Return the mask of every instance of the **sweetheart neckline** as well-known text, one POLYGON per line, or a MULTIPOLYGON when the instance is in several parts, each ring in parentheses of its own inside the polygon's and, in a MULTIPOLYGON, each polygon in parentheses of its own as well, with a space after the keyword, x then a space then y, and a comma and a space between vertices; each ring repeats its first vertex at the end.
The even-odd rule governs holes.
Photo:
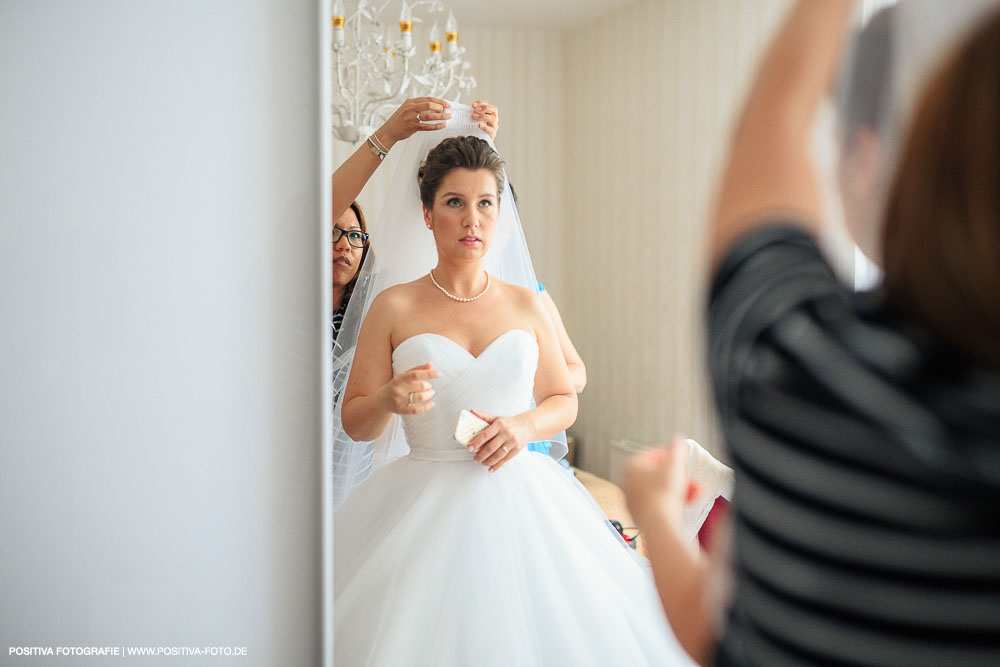
POLYGON ((431 336, 445 340, 464 352, 470 357, 475 360, 479 359, 484 354, 496 343, 509 334, 516 332, 522 332, 538 345, 534 335, 524 329, 518 328, 511 328, 499 334, 484 347, 477 356, 475 355, 466 348, 452 339, 442 334, 431 332, 425 332, 412 335, 403 340, 392 350, 393 356, 397 350, 409 341, 422 336, 431 336))

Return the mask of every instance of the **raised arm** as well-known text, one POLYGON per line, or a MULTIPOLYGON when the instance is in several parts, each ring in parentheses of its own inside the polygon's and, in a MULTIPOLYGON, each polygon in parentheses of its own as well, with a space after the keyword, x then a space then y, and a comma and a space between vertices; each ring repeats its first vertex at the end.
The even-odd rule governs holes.
MULTIPOLYGON (((445 127, 444 121, 451 118, 449 102, 438 98, 425 97, 406 100, 374 134, 378 141, 385 149, 390 150, 397 142, 407 138, 416 132, 440 129, 445 127), (442 121, 434 124, 420 121, 442 121), (419 112, 421 120, 416 119, 419 112)), ((357 197, 381 163, 380 159, 366 140, 332 175, 332 219, 337 220, 357 197)), ((479 127, 485 131, 494 139, 499 127, 499 112, 497 107, 484 100, 473 102, 473 119, 479 121, 479 127)))
POLYGON ((774 215, 785 213, 815 234, 820 223, 821 209, 817 180, 810 154, 811 131, 817 110, 835 70, 852 6, 851 0, 804 0, 795 6, 765 55, 733 136, 710 237, 712 266, 716 267, 731 245, 748 232, 774 222, 774 215))
MULTIPOLYGON (((411 136, 414 132, 440 129, 446 127, 444 121, 452 116, 447 111, 450 103, 437 98, 424 97, 405 100, 374 134, 378 143, 388 151, 399 141, 411 136), (438 120, 443 122, 433 123, 425 123, 420 121, 438 120), (416 119, 419 113, 421 120, 416 119)), ((332 208, 334 221, 343 214, 360 193, 381 162, 380 156, 372 152, 371 146, 366 140, 332 175, 332 208)))

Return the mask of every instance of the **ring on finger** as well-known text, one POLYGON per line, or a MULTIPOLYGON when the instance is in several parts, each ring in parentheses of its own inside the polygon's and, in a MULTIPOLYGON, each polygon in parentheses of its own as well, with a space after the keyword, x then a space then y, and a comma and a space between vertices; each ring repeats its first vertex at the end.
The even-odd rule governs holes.
POLYGON ((501 448, 503 451, 504 455, 505 455, 509 453, 509 449, 507 446, 503 445, 502 444, 501 448))
POLYGON ((410 392, 408 396, 408 403, 412 405, 414 402, 413 400, 414 392, 410 392))
POLYGON ((421 116, 420 112, 417 112, 416 116, 416 120, 419 122, 422 122, 421 116))

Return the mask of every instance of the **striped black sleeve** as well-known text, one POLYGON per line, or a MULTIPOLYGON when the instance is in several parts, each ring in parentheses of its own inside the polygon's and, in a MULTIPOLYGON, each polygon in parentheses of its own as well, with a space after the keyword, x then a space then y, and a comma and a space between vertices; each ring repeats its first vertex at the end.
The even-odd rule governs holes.
POLYGON ((735 598, 715 657, 718 665, 1000 665, 1000 515, 996 501, 996 453, 1000 451, 995 379, 941 367, 935 351, 884 314, 877 298, 864 302, 839 283, 811 237, 793 227, 775 226, 756 231, 739 242, 720 265, 709 294, 709 362, 723 429, 736 477, 733 518, 735 598))

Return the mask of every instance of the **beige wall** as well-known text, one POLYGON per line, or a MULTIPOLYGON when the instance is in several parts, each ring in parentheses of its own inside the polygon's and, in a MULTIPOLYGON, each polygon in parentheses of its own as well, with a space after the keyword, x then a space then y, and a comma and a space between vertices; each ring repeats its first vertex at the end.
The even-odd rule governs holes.
MULTIPOLYGON (((538 275, 549 288, 588 367, 589 384, 581 399, 579 419, 572 430, 581 440, 581 465, 601 475, 607 472, 607 444, 618 437, 657 443, 680 431, 718 452, 719 445, 705 380, 702 347, 702 299, 705 276, 704 229, 732 117, 751 76, 758 53, 788 5, 788 0, 643 0, 567 32, 463 28, 462 41, 478 81, 476 97, 485 97, 501 106, 501 131, 497 141, 520 199, 520 209, 538 275)), ((384 175, 376 174, 361 200, 374 213, 385 185, 384 175)), ((334 164, 347 157, 352 147, 335 141, 334 164)))
POLYGON ((570 32, 566 38, 564 86, 568 137, 563 172, 567 194, 563 233, 563 280, 568 289, 558 297, 566 323, 589 369, 589 386, 581 397, 580 416, 573 430, 583 443, 582 466, 599 474, 606 472, 608 442, 622 437, 649 443, 667 440, 673 433, 685 433, 718 453, 718 438, 706 380, 702 345, 703 301, 706 273, 705 226, 733 115, 751 76, 757 55, 788 3, 771 0, 645 0, 570 32))

